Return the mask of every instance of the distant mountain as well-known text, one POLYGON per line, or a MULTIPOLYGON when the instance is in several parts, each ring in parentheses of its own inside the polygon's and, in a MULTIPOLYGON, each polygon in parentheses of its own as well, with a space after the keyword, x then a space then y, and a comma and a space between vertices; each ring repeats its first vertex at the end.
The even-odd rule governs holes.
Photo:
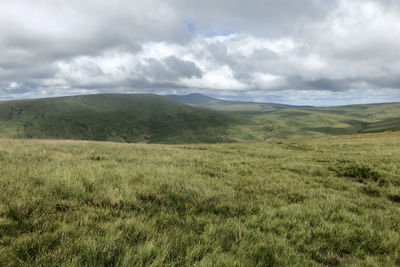
POLYGON ((25 138, 103 140, 130 142, 173 143, 221 142, 230 141, 226 136, 225 130, 228 125, 235 122, 233 115, 218 111, 186 105, 169 97, 147 94, 101 94, 97 95, 87 95, 29 100, 7 101, 0 102, 0 138, 25 138))
POLYGON ((254 111, 271 110, 291 108, 308 108, 312 106, 295 106, 283 104, 275 103, 265 103, 242 101, 235 101, 223 100, 211 97, 198 93, 194 93, 187 95, 166 95, 169 97, 173 98, 186 104, 202 107, 206 107, 219 110, 230 111, 254 111))

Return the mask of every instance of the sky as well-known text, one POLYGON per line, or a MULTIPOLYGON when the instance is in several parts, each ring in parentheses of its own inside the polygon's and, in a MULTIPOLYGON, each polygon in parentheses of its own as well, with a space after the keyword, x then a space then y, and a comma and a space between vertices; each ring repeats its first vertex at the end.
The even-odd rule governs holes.
POLYGON ((209 0, 63 0, 2 0, 0 12, 0 100, 50 97, 69 95, 104 93, 138 93, 179 94, 200 93, 225 99, 321 106, 400 101, 400 0, 209 0))

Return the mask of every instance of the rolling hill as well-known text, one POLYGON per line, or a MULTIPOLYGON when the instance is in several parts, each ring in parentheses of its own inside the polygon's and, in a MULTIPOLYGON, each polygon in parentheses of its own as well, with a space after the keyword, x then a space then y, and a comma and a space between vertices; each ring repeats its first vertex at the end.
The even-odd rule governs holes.
POLYGON ((73 139, 118 141, 129 142, 173 143, 224 142, 229 141, 225 132, 226 128, 235 121, 234 116, 219 111, 189 106, 167 97, 147 94, 126 95, 120 94, 101 94, 99 95, 88 95, 29 100, 9 101, 0 102, 0 137, 5 138, 73 139))
MULTIPOLYGON (((370 104, 323 108, 284 108, 280 106, 270 110, 224 111, 190 105, 185 104, 169 97, 149 94, 102 94, 0 102, 0 138, 67 139, 130 142, 163 143, 207 143, 226 142, 263 141, 273 138, 338 135, 373 132, 391 131, 400 130, 400 103, 370 104)), ((201 99, 202 95, 196 95, 191 101, 197 105, 205 105, 207 97, 201 99)))
POLYGON ((281 109, 288 108, 301 108, 304 106, 295 106, 276 103, 260 103, 256 102, 236 101, 223 100, 214 98, 202 94, 196 93, 186 95, 169 95, 167 96, 180 101, 186 104, 195 106, 212 108, 213 109, 227 111, 260 111, 281 109))

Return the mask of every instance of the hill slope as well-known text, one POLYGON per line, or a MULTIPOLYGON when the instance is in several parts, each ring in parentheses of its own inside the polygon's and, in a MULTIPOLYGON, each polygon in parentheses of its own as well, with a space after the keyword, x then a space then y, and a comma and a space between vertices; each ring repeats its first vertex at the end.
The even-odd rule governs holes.
POLYGON ((169 95, 167 96, 180 101, 186 104, 202 107, 206 107, 219 110, 230 111, 256 111, 271 110, 287 108, 301 108, 301 106, 294 106, 282 104, 274 103, 260 103, 256 102, 236 101, 231 101, 218 99, 214 98, 201 94, 197 93, 186 95, 169 95))
POLYGON ((215 142, 229 141, 226 137, 225 128, 234 121, 233 116, 217 111, 189 106, 167 97, 147 94, 128 95, 116 94, 103 94, 99 95, 89 95, 29 100, 0 102, 0 138, 25 138, 105 140, 132 142, 172 143, 193 142, 215 142))

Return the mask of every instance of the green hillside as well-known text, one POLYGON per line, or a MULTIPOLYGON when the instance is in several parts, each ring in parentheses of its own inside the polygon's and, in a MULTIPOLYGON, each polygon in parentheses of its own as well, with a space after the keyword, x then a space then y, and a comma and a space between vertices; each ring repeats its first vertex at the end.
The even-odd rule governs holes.
POLYGON ((15 140, 0 140, 0 266, 338 266, 399 266, 400 260, 400 131, 374 134, 277 140, 259 143, 179 145, 129 144, 106 142, 15 140))
POLYGON ((385 103, 383 104, 375 104, 355 105, 325 108, 284 109, 272 111, 256 112, 241 112, 243 119, 246 123, 236 125, 229 134, 232 139, 239 140, 251 140, 260 141, 272 138, 281 138, 311 136, 340 135, 348 134, 385 131, 390 130, 400 130, 400 103, 385 103))
POLYGON ((169 95, 167 96, 180 101, 186 104, 202 107, 206 107, 218 110, 229 111, 260 111, 280 109, 287 108, 301 108, 298 106, 294 106, 282 104, 274 103, 259 103, 255 102, 235 101, 224 100, 213 98, 202 94, 196 93, 186 95, 169 95))
POLYGON ((229 141, 226 136, 225 129, 234 121, 233 116, 217 111, 189 106, 167 97, 147 94, 128 95, 116 94, 102 94, 100 95, 93 95, 27 100, 0 102, 0 138, 23 138, 64 139, 99 140, 131 142, 173 143, 195 142, 220 142, 229 141))

